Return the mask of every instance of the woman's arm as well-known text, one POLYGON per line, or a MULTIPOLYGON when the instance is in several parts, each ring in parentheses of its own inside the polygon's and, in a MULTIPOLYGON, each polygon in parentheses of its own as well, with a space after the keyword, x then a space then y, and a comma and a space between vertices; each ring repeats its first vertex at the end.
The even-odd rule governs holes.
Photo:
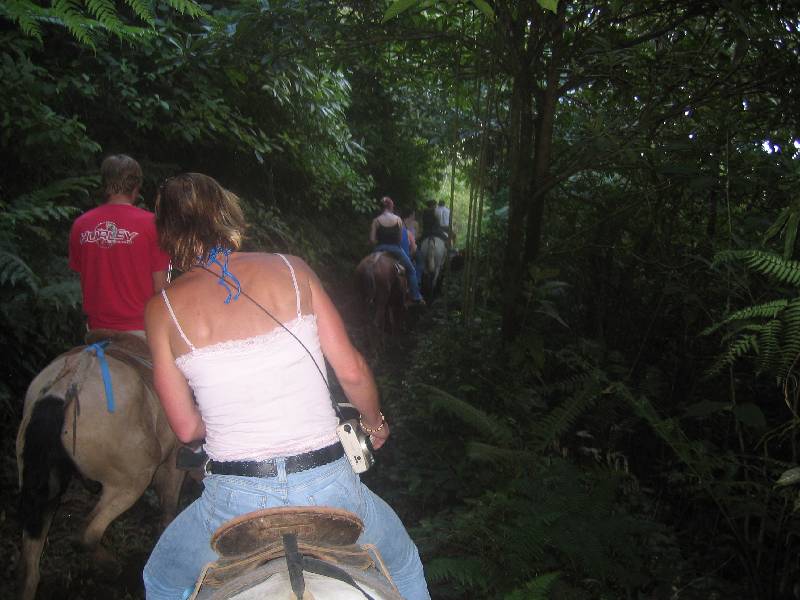
POLYGON ((369 236, 369 240, 372 245, 377 245, 377 232, 378 222, 377 218, 372 221, 369 236))
POLYGON ((340 315, 316 275, 309 267, 305 266, 311 291, 313 311, 316 315, 320 341, 323 353, 333 368, 347 398, 361 414, 362 423, 373 432, 371 436, 373 447, 378 450, 389 436, 389 427, 381 415, 378 392, 372 373, 363 357, 355 348, 350 341, 340 315))
POLYGON ((205 427, 189 386, 185 378, 175 364, 169 340, 169 328, 171 324, 163 299, 159 294, 150 299, 146 308, 145 317, 147 338, 153 361, 153 373, 155 389, 170 425, 179 440, 187 444, 205 437, 205 427))

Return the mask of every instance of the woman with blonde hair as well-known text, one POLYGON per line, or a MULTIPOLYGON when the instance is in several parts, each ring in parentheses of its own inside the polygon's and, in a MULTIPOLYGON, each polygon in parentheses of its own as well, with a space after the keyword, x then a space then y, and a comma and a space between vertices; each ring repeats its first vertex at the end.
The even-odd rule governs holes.
POLYGON ((315 505, 341 508, 357 514, 365 524, 359 543, 377 546, 401 595, 410 600, 429 598, 417 550, 393 509, 361 483, 344 455, 335 432, 337 419, 322 371, 327 358, 348 398, 361 414, 360 424, 378 450, 389 436, 389 426, 380 410, 377 388, 366 362, 350 342, 340 316, 314 272, 298 256, 239 252, 246 224, 236 197, 205 174, 187 173, 167 180, 161 187, 156 204, 156 221, 160 243, 183 274, 148 304, 146 314, 147 337, 152 351, 155 385, 168 420, 179 439, 186 444, 202 439, 208 456, 203 494, 174 520, 161 536, 144 569, 147 599, 180 599, 194 584, 204 565, 218 558, 209 545, 210 536, 224 521, 255 510, 292 505, 315 505), (261 307, 267 309, 285 328, 273 321, 261 307))

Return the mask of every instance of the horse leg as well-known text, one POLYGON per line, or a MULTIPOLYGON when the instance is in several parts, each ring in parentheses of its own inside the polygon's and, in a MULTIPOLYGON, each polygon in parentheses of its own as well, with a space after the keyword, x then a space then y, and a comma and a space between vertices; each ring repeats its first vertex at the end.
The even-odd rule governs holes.
POLYGON ((159 497, 162 516, 162 527, 165 528, 176 517, 181 490, 186 476, 186 472, 178 469, 175 465, 175 459, 178 446, 170 453, 166 461, 160 465, 155 474, 153 480, 153 484, 159 497))
MULTIPOLYGON (((23 523, 23 536, 18 575, 20 597, 26 600, 33 600, 40 578, 40 560, 54 513, 71 477, 74 467, 60 442, 60 436, 64 421, 64 399, 54 396, 47 396, 34 401, 30 420, 22 426, 17 438, 17 454, 21 485, 20 498, 20 516, 23 523)), ((30 395, 26 400, 26 406, 32 403, 30 395)))
POLYGON ((20 600, 34 600, 41 576, 40 561, 55 510, 55 504, 44 511, 42 515, 42 529, 39 537, 35 537, 23 530, 22 546, 18 566, 18 587, 20 600))
POLYGON ((84 547, 94 552, 95 559, 107 565, 116 563, 112 554, 100 544, 101 539, 110 523, 134 504, 147 488, 151 479, 151 473, 145 473, 123 483, 103 482, 103 490, 100 499, 87 519, 87 525, 82 536, 81 542, 84 547))

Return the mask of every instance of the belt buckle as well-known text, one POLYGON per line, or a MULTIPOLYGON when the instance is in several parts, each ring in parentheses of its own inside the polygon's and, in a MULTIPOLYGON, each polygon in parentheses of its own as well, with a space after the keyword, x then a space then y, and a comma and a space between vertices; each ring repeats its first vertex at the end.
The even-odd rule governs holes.
POLYGON ((210 475, 212 474, 210 470, 209 471, 209 467, 211 460, 209 456, 204 463, 202 469, 203 473, 206 475, 210 475))

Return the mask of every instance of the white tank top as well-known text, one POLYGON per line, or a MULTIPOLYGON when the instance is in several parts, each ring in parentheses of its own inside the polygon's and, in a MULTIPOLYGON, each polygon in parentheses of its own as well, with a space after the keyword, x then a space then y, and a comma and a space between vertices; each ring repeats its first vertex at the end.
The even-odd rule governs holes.
MULTIPOLYGON (((302 453, 331 445, 338 440, 335 431, 338 420, 333 409, 327 386, 309 355, 295 338, 279 326, 267 333, 243 339, 231 340, 199 348, 193 345, 182 330, 164 290, 162 296, 177 330, 191 350, 174 361, 189 382, 206 428, 205 449, 211 459, 221 461, 244 460, 259 460, 302 453)), ((293 267, 283 255, 278 254, 288 266, 295 290, 297 317, 285 325, 308 349, 324 374, 325 365, 314 314, 301 315, 299 290, 293 267)))

